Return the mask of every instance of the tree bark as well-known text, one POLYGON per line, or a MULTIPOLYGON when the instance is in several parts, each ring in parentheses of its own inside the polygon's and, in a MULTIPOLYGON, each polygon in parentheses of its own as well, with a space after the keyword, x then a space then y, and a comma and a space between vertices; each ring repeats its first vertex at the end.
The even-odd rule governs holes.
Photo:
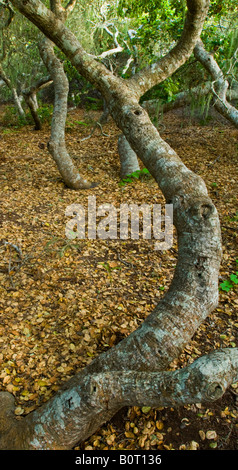
POLYGON ((203 44, 200 39, 194 49, 194 54, 195 56, 209 73, 212 77, 214 82, 213 83, 212 90, 214 97, 213 103, 218 112, 220 113, 234 125, 238 129, 238 110, 227 101, 227 94, 229 86, 229 82, 225 78, 222 71, 211 53, 208 53, 205 49, 203 44))
MULTIPOLYGON (((54 52, 54 45, 50 39, 46 37, 39 43, 39 50, 43 61, 49 72, 54 84, 54 91, 55 95, 54 100, 54 108, 51 127, 51 135, 50 140, 48 143, 48 149, 54 160, 62 177, 65 184, 70 188, 75 190, 82 189, 88 189, 95 186, 95 184, 87 181, 81 177, 68 152, 65 141, 65 126, 67 115, 67 106, 69 86, 67 77, 64 71, 63 65, 54 52)), ((52 12, 59 21, 65 22, 69 12, 71 12, 75 4, 75 0, 69 2, 66 7, 62 7, 60 0, 51 0, 50 4, 52 12)))
POLYGON ((31 113, 33 119, 35 124, 35 130, 40 130, 42 126, 41 121, 37 112, 38 108, 37 96, 37 92, 48 86, 52 83, 52 80, 48 77, 43 77, 30 87, 26 89, 22 90, 22 93, 31 113))
POLYGON ((0 66, 0 77, 5 83, 10 90, 11 90, 15 106, 20 117, 21 116, 24 120, 25 118, 25 113, 22 107, 21 102, 17 93, 16 88, 12 85, 11 81, 7 76, 2 68, 1 64, 0 66))
POLYGON ((118 149, 120 160, 121 169, 120 170, 120 174, 121 178, 123 178, 130 174, 131 174, 136 171, 140 170, 140 168, 136 153, 133 151, 128 142, 123 134, 121 134, 118 139, 118 149))
POLYGON ((115 411, 125 406, 150 406, 154 407, 178 406, 195 403, 212 402, 218 399, 222 396, 229 385, 238 379, 238 348, 217 351, 198 359, 192 364, 182 369, 175 371, 151 372, 140 372, 128 370, 123 373, 119 372, 104 372, 92 374, 85 377, 85 373, 79 374, 69 381, 65 388, 46 404, 19 422, 14 416, 14 398, 7 392, 0 392, 0 447, 3 451, 7 449, 18 450, 57 450, 70 449, 77 444, 80 440, 85 439, 98 429, 99 424, 113 415, 115 411))
MULTIPOLYGON (((163 193, 168 204, 173 204, 173 215, 178 237, 178 259, 172 283, 166 294, 139 329, 134 332, 117 345, 98 357, 88 366, 68 382, 52 400, 16 424, 10 418, 12 411, 12 398, 7 394, 2 395, 8 417, 7 424, 3 409, 0 415, 5 430, 2 434, 2 447, 45 449, 72 448, 76 442, 85 439, 114 414, 123 404, 148 403, 162 403, 162 397, 168 397, 171 383, 171 399, 178 403, 188 400, 198 400, 205 394, 207 399, 218 398, 237 373, 237 350, 218 352, 219 360, 215 362, 215 372, 209 361, 206 369, 206 359, 202 358, 201 367, 191 366, 193 373, 188 370, 178 371, 172 376, 166 370, 187 344, 201 323, 216 306, 218 301, 218 278, 221 255, 221 238, 218 214, 208 194, 204 181, 185 166, 175 152, 160 136, 146 112, 137 102, 145 86, 149 86, 151 71, 146 70, 144 79, 141 71, 138 77, 138 82, 117 77, 87 54, 69 30, 37 0, 12 0, 13 5, 30 19, 66 53, 80 73, 97 86, 106 100, 110 113, 131 147, 154 177, 163 193), (161 381, 164 392, 156 388, 161 381), (231 373, 228 381, 227 374, 229 369, 231 373)), ((168 76, 175 67, 175 58, 177 53, 177 67, 187 59, 189 36, 191 53, 197 42, 208 7, 206 0, 188 0, 189 11, 184 34, 185 48, 181 42, 176 54, 166 58, 168 76)), ((165 76, 165 69, 156 67, 154 73, 160 82, 165 76)))
POLYGON ((92 187, 92 183, 87 181, 81 177, 70 156, 68 153, 65 141, 65 126, 67 115, 67 105, 69 85, 68 80, 63 68, 63 65, 54 53, 54 45, 48 38, 44 38, 39 45, 39 48, 42 59, 48 70, 53 81, 54 85, 55 98, 54 99, 54 108, 51 126, 51 136, 48 145, 48 149, 56 164, 64 182, 68 187, 75 190, 82 189, 87 189, 92 187))

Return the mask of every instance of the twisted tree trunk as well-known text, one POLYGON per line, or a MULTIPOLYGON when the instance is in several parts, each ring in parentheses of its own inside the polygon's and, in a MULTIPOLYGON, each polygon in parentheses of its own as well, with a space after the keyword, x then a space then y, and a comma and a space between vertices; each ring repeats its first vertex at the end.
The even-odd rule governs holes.
POLYGON ((97 85, 107 101, 110 113, 132 148, 156 180, 168 203, 174 206, 174 221, 178 236, 178 260, 172 283, 167 293, 141 327, 114 347, 93 360, 91 364, 74 377, 47 403, 19 422, 13 416, 13 397, 7 393, 0 394, 0 412, 1 448, 24 449, 70 449, 78 442, 84 440, 124 405, 149 404, 153 406, 188 403, 206 400, 211 401, 221 396, 232 381, 237 379, 238 361, 238 349, 221 350, 200 359, 186 369, 170 372, 166 370, 186 345, 201 323, 216 306, 218 301, 218 276, 221 257, 221 240, 218 214, 207 193, 206 187, 202 179, 187 168, 169 145, 163 141, 146 112, 138 103, 140 95, 149 84, 154 82, 156 73, 159 80, 175 68, 176 53, 178 66, 185 60, 196 44, 207 12, 208 4, 206 0, 188 0, 188 15, 183 36, 184 43, 163 59, 162 65, 146 70, 145 76, 140 72, 137 83, 133 78, 127 81, 117 77, 86 53, 76 39, 53 14, 37 0, 12 0, 13 5, 45 32, 68 56, 79 71, 97 85))
POLYGON ((7 392, 0 392, 0 400, 1 432, 0 443, 1 449, 24 450, 57 450, 70 449, 81 440, 85 439, 98 429, 99 425, 113 416, 118 409, 125 406, 178 406, 195 403, 212 402, 220 398, 226 389, 234 380, 238 380, 238 349, 220 350, 198 359, 194 363, 183 369, 171 372, 141 372, 130 370, 123 372, 105 372, 85 374, 77 374, 57 396, 19 422, 14 415, 14 397, 7 392))
POLYGON ((67 115, 67 105, 69 85, 68 80, 63 68, 63 65, 54 53, 54 45, 48 38, 44 38, 39 45, 39 48, 42 59, 49 72, 54 85, 54 91, 55 95, 54 100, 54 108, 51 126, 51 136, 48 145, 48 149, 56 164, 64 182, 70 189, 86 189, 92 187, 92 183, 87 181, 81 177, 68 152, 65 141, 65 126, 67 115))
MULTIPOLYGON (((54 85, 54 108, 51 126, 51 135, 50 140, 48 143, 48 149, 54 160, 65 184, 70 188, 75 190, 82 189, 87 189, 95 186, 95 184, 89 182, 81 177, 68 152, 65 141, 65 127, 67 115, 67 107, 69 87, 68 79, 64 71, 63 65, 54 52, 54 45, 52 41, 46 37, 39 43, 39 49, 41 57, 49 73, 54 85)), ((69 12, 74 5, 75 1, 69 2, 68 7, 63 8, 58 0, 51 0, 51 8, 55 15, 64 22, 66 19, 69 12)))

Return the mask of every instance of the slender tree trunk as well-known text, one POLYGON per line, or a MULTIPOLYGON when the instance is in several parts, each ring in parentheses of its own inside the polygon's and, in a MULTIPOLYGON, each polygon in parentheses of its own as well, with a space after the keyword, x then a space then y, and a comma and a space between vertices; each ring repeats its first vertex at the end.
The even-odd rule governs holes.
POLYGON ((36 95, 30 94, 32 95, 25 95, 24 97, 27 105, 30 111, 35 124, 35 130, 41 130, 42 124, 41 126, 41 121, 38 115, 37 110, 38 108, 36 104, 36 100, 33 98, 36 98, 36 95))
POLYGON ((44 38, 39 45, 39 48, 42 59, 49 72, 54 84, 54 91, 55 95, 54 102, 54 108, 51 126, 51 136, 48 145, 48 149, 54 160, 62 177, 64 182, 69 188, 77 190, 80 189, 87 189, 92 187, 92 183, 87 181, 81 177, 68 152, 65 141, 65 126, 67 115, 67 104, 69 87, 68 80, 63 68, 63 65, 54 53, 54 45, 48 38, 44 38))
POLYGON ((121 134, 118 139, 118 150, 120 158, 120 162, 121 166, 120 173, 121 178, 123 178, 130 174, 131 174, 136 171, 140 170, 140 168, 136 153, 133 151, 128 142, 123 134, 121 134))
POLYGON ((24 98, 28 106, 35 124, 35 130, 40 130, 42 126, 41 121, 37 112, 38 108, 37 96, 37 92, 48 86, 52 83, 52 80, 48 77, 44 77, 37 81, 35 84, 28 88, 23 90, 22 91, 24 98))

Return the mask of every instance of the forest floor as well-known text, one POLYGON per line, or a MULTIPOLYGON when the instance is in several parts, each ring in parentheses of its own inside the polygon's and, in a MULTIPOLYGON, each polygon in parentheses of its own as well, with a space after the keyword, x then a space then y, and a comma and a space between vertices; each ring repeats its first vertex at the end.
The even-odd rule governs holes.
MULTIPOLYGON (((41 131, 34 131, 32 126, 19 127, 0 124, 0 173, 1 177, 0 252, 0 390, 7 390, 15 396, 16 404, 15 413, 19 420, 48 400, 67 380, 99 354, 114 345, 138 327, 153 309, 168 288, 172 278, 177 257, 176 233, 172 248, 167 251, 154 250, 154 240, 111 240, 67 239, 65 235, 66 224, 71 218, 65 215, 66 207, 74 203, 83 205, 87 213, 88 196, 96 195, 97 207, 104 202, 113 204, 118 209, 123 202, 139 204, 164 204, 164 199, 153 179, 147 176, 120 186, 117 139, 120 132, 111 120, 103 127, 104 136, 98 128, 90 139, 80 141, 90 133, 93 122, 99 118, 100 112, 77 109, 69 112, 67 124, 67 143, 69 151, 82 175, 91 181, 98 182, 98 186, 90 190, 76 192, 66 188, 47 150, 49 127, 46 123, 41 131)), ((219 283, 229 280, 231 284, 227 291, 220 290, 219 305, 201 326, 183 352, 171 367, 182 367, 200 356, 218 348, 238 346, 237 336, 238 320, 238 289, 235 283, 238 257, 237 243, 238 209, 237 203, 238 149, 238 131, 215 115, 205 124, 182 109, 166 114, 159 126, 162 137, 174 148, 187 166, 203 177, 220 216, 223 240, 223 256, 219 283)), ((85 442, 75 449, 110 450, 120 449, 153 450, 238 450, 238 384, 233 384, 221 399, 213 404, 197 404, 176 408, 127 408, 122 410, 85 442)), ((3 122, 5 108, 1 108, 0 113, 3 122)))

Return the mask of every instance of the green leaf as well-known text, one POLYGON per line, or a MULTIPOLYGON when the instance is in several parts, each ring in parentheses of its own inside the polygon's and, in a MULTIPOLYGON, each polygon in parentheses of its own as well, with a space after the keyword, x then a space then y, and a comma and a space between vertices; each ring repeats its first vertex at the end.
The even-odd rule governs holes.
POLYGON ((88 124, 83 121, 82 121, 78 120, 80 121, 75 121, 75 123, 79 125, 88 126, 88 124))
POLYGON ((238 278, 236 274, 231 274, 230 276, 230 280, 236 284, 238 284, 238 278))
POLYGON ((231 282, 227 280, 225 281, 224 282, 220 284, 220 288, 224 291, 225 291, 229 292, 232 287, 233 287, 231 282))
POLYGON ((130 174, 132 175, 129 176, 134 177, 138 179, 140 176, 141 171, 139 170, 136 171, 130 174))
POLYGON ((119 182, 120 187, 121 186, 123 186, 127 183, 129 183, 133 182, 133 178, 139 179, 143 176, 146 175, 150 175, 149 171, 145 168, 141 169, 143 170, 138 170, 130 174, 129 174, 119 182))

